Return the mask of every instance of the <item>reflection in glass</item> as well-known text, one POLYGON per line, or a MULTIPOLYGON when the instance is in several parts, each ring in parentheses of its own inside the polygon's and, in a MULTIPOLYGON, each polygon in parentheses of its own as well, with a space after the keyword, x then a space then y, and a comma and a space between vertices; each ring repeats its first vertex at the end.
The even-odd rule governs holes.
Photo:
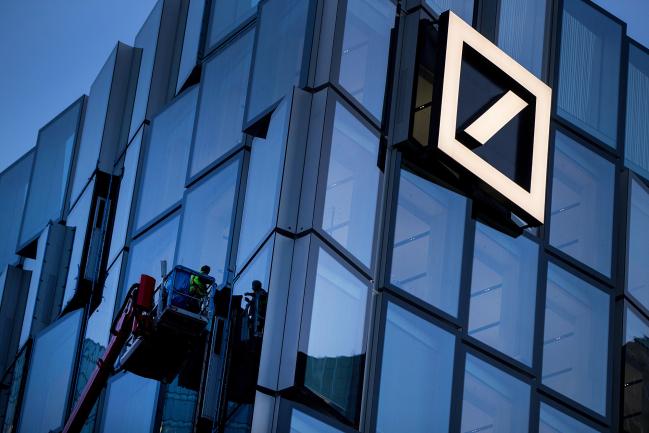
POLYGON ((381 433, 403 432, 420 433, 448 431, 450 413, 451 391, 455 340, 453 335, 398 306, 391 303, 388 306, 381 369, 381 377, 376 432, 381 433))
POLYGON ((187 17, 185 22, 183 43, 178 75, 176 86, 176 92, 180 91, 183 85, 187 80, 194 69, 198 61, 199 50, 204 11, 206 4, 205 0, 190 0, 188 8, 187 17))
POLYGON ((524 382, 509 375, 489 364, 467 353, 462 410, 461 432, 476 432, 489 431, 501 433, 523 433, 528 431, 530 400, 530 386, 524 382))
POLYGON ((342 433, 341 431, 329 425, 296 409, 292 409, 291 414, 290 429, 290 433, 342 433))
POLYGON ((605 415, 607 394, 609 315, 609 295, 553 264, 549 262, 548 267, 542 372, 542 383, 600 414, 605 415))
POLYGON ((54 325, 35 339, 24 393, 23 404, 18 431, 23 433, 38 432, 48 432, 61 427, 64 421, 68 391, 70 385, 83 313, 83 310, 78 310, 60 319, 54 325))
POLYGON ((522 236, 515 239, 479 223, 476 228, 470 302, 468 334, 521 362, 530 367, 532 363, 538 252, 538 248, 535 243, 522 236))
POLYGON ((499 7, 499 19, 497 45, 526 69, 542 79, 544 52, 546 0, 500 0, 499 7))
POLYGON ((541 402, 540 413, 539 433, 596 433, 598 431, 572 418, 549 405, 541 402))
POLYGON ((557 131, 555 140, 554 173, 552 184, 552 193, 550 231, 550 241, 551 245, 607 276, 611 275, 611 267, 615 170, 614 165, 565 135, 557 131))
POLYGON ((466 22, 472 25, 473 19, 474 0, 425 0, 425 3, 432 8, 434 12, 440 14, 448 10, 451 10, 466 22))
POLYGON ((194 433, 194 414, 198 397, 198 392, 194 390, 184 387, 179 384, 179 379, 177 378, 165 388, 164 398, 160 428, 160 433, 194 433))
POLYGON ((211 274, 219 286, 225 281, 229 242, 233 217, 235 192, 237 184, 239 167, 239 160, 235 160, 202 182, 187 193, 184 206, 181 231, 176 260, 176 263, 198 271, 203 265, 208 265, 211 269, 211 274))
POLYGON ((268 131, 265 139, 257 138, 253 140, 247 180, 243 214, 237 256, 237 269, 240 269, 256 248, 265 238, 270 231, 275 228, 283 173, 289 114, 289 104, 285 98, 278 106, 272 114, 268 131))
POLYGON ((112 379, 107 388, 103 412, 101 433, 124 433, 128 432, 151 433, 153 428, 159 386, 159 382, 127 373, 112 379))
POLYGON ((390 0, 348 0, 347 6, 340 64, 339 83, 375 117, 380 120, 382 116, 386 76, 387 72, 391 30, 394 24, 396 11, 395 4, 390 0))
POLYGON ((259 0, 213 0, 208 35, 207 47, 211 48, 225 36, 232 31, 239 25, 255 13, 259 0))
POLYGON ((251 93, 248 99, 247 121, 253 120, 282 97, 290 92, 293 86, 299 84, 303 60, 303 53, 307 27, 307 18, 311 0, 274 0, 262 4, 258 17, 257 40, 256 44, 254 64, 251 76, 251 93))
POLYGON ((649 261, 649 250, 646 245, 649 245, 649 190, 633 178, 631 181, 631 193, 629 215, 629 221, 627 245, 627 269, 626 290, 636 299, 646 307, 649 308, 649 266, 646 265, 649 261))
POLYGON ((203 68, 200 98, 190 166, 190 176, 194 176, 214 161, 221 157, 244 140, 242 131, 249 72, 254 36, 252 30, 248 32, 204 64, 203 68))
POLYGON ((365 357, 365 347, 364 336, 368 286, 366 282, 360 280, 324 250, 319 249, 317 267, 312 292, 312 296, 306 353, 300 353, 304 368, 303 385, 351 421, 355 421, 357 416, 360 403, 365 357))
POLYGON ((565 0, 564 5, 561 36, 559 82, 557 94, 557 111, 559 115, 608 145, 615 148, 617 143, 618 82, 619 84, 622 26, 597 10, 587 2, 580 0, 565 0))
POLYGON ((466 199, 459 195, 417 176, 402 168, 400 180, 391 272, 391 283, 452 315, 457 316, 466 208, 466 199))
POLYGON ((361 261, 365 266, 370 267, 372 251, 377 201, 379 190, 380 171, 377 165, 379 139, 342 105, 336 104, 327 177, 322 224, 323 230, 361 261))
POLYGON ((23 350, 17 357, 14 363, 11 375, 11 380, 8 391, 7 403, 4 415, 3 425, 0 425, 2 427, 2 431, 8 433, 16 430, 17 414, 18 407, 21 401, 21 394, 23 379, 26 373, 27 355, 27 351, 23 350))
POLYGON ((627 165, 640 173, 645 177, 649 179, 649 130, 646 119, 649 118, 649 83, 649 54, 633 44, 629 44, 629 54, 627 89, 625 156, 627 165))
POLYGON ((625 333, 623 350, 624 368, 623 395, 623 432, 628 433, 644 433, 649 423, 649 324, 631 307, 627 304, 625 310, 625 333))
POLYGON ((32 334, 31 329, 34 317, 34 311, 38 296, 42 269, 46 246, 48 240, 49 228, 47 228, 40 233, 37 243, 37 255, 35 260, 29 259, 25 259, 23 267, 25 271, 31 271, 30 285, 27 299, 19 343, 19 347, 23 346, 32 334))
POLYGON ((137 212, 136 225, 138 229, 169 208, 181 199, 184 189, 186 174, 186 167, 194 123, 194 117, 196 109, 197 87, 193 87, 180 96, 163 112, 154 119, 143 166, 140 192, 137 202, 137 212))

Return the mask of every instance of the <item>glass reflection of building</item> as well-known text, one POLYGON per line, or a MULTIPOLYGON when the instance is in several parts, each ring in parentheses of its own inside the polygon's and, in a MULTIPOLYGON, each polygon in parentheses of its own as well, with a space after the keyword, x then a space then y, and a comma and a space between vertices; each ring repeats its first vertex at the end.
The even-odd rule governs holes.
POLYGON ((111 325, 130 285, 144 272, 160 280, 161 262, 193 268, 209 265, 216 281, 209 332, 171 384, 118 371, 111 378, 83 428, 85 432, 476 432, 648 432, 649 422, 649 50, 626 35, 626 24, 587 0, 159 0, 137 35, 133 47, 118 43, 88 91, 40 130, 35 147, 0 175, 0 427, 4 433, 48 431, 61 428, 110 339, 111 325), (405 63, 417 53, 408 36, 420 29, 436 29, 438 14, 450 8, 554 89, 545 226, 514 238, 474 219, 473 203, 418 167, 395 144, 404 124, 419 143, 428 141, 427 117, 435 78, 432 70, 418 69, 414 107, 403 106, 405 63))

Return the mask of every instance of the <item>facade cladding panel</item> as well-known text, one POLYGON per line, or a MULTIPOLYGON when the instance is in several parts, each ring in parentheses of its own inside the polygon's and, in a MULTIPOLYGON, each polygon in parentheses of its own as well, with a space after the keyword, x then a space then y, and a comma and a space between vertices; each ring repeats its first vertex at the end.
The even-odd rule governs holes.
MULTIPOLYGON (((215 432, 538 433, 647 432, 649 421, 649 50, 626 36, 626 24, 587 0, 160 0, 137 35, 134 50, 120 43, 98 75, 89 93, 41 129, 36 148, 0 175, 0 276, 9 264, 32 276, 14 332, 16 336, 0 386, 0 427, 3 432, 33 433, 61 429, 111 340, 114 322, 132 285, 145 273, 157 279, 178 264, 196 270, 207 264, 216 282, 210 290, 208 329, 195 340, 164 342, 168 350, 146 360, 153 367, 181 353, 180 373, 159 381, 119 369, 109 379, 83 426, 83 432, 215 432), (430 143, 439 54, 439 16, 449 9, 553 89, 544 226, 524 229, 503 223, 500 206, 490 210, 422 146, 430 143), (75 238, 60 257, 72 257, 54 274, 45 249, 55 250, 48 234, 53 223, 75 227, 75 238), (41 287, 64 287, 60 296, 42 296, 41 287), (65 305, 46 320, 38 312, 55 310, 48 298, 65 305)), ((468 59, 475 77, 486 63, 468 59)), ((488 141, 481 154, 491 158, 488 141)))

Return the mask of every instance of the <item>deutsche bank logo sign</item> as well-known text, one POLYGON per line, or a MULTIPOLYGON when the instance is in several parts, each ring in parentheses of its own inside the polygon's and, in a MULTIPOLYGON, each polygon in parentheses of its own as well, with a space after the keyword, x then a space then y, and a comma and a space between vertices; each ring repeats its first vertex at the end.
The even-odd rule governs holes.
POLYGON ((551 89, 452 12, 447 12, 440 17, 441 51, 442 60, 438 68, 438 92, 431 122, 431 140, 442 154, 469 172, 511 206, 517 214, 521 214, 534 225, 542 224, 544 216, 551 100, 551 89))

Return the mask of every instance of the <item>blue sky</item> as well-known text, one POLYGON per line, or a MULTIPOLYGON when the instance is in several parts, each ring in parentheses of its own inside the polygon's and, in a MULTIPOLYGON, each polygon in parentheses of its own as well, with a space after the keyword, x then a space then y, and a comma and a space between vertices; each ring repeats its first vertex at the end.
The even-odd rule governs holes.
MULTIPOLYGON (((82 94, 87 93, 93 80, 118 40, 131 44, 137 32, 155 3, 155 0, 0 0, 0 56, 2 63, 0 70, 0 172, 35 144, 38 130, 82 94)), ((649 0, 595 0, 601 5, 610 10, 629 24, 628 34, 649 47, 649 0)))

